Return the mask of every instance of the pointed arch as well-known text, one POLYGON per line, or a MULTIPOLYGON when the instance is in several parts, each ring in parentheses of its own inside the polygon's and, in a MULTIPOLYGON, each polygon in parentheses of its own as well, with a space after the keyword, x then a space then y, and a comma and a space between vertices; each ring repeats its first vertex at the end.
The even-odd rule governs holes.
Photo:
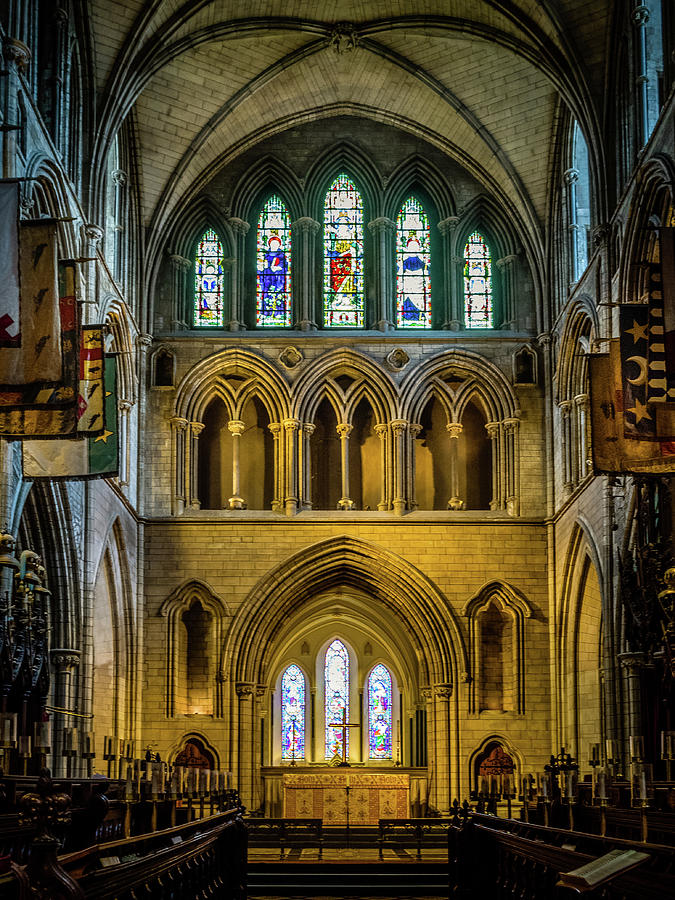
POLYGON ((256 234, 256 326, 261 327, 290 327, 292 320, 292 293, 291 288, 292 266, 292 253, 291 222, 287 207, 278 193, 272 193, 262 206, 258 215, 256 234))
POLYGON ((331 759, 341 755, 349 756, 349 731, 347 730, 345 746, 343 746, 343 732, 338 724, 343 718, 345 722, 349 722, 350 668, 349 652, 340 638, 335 638, 326 649, 324 660, 324 703, 325 725, 325 759, 331 759))
POLYGON ((368 758, 377 760, 386 759, 391 759, 393 754, 392 701, 392 678, 389 669, 382 663, 378 663, 371 670, 367 678, 368 736, 368 758))
POLYGON ((432 324, 431 291, 431 236, 428 216, 422 204, 415 195, 410 195, 403 203, 396 217, 396 266, 397 278, 396 325, 400 328, 430 328, 432 324))
POLYGON ((251 164, 233 188, 232 215, 245 221, 252 221, 258 213, 261 199, 272 194, 277 194, 284 199, 292 221, 303 214, 303 190, 296 174, 284 160, 272 155, 268 154, 251 164))
POLYGON ((291 663, 283 672, 280 683, 281 703, 281 760, 305 759, 306 692, 306 676, 302 669, 295 663, 291 663))
POLYGON ((463 252, 464 280, 464 325, 468 328, 494 328, 493 277, 493 256, 488 244, 481 232, 475 230, 468 237, 463 252))
POLYGON ((219 235, 210 227, 201 236, 197 245, 194 267, 195 283, 195 291, 193 313, 195 327, 207 327, 222 326, 224 322, 224 262, 223 245, 219 235))
POLYGON ((362 328, 365 323, 365 299, 363 254, 364 244, 364 213, 362 196, 353 179, 344 171, 340 171, 331 182, 325 194, 323 208, 323 323, 325 327, 351 327, 362 328))
POLYGON ((444 173, 428 160, 416 154, 404 160, 390 175, 385 186, 383 201, 383 215, 394 220, 403 201, 410 195, 414 195, 421 189, 427 194, 437 213, 439 220, 456 214, 456 205, 452 190, 444 173))

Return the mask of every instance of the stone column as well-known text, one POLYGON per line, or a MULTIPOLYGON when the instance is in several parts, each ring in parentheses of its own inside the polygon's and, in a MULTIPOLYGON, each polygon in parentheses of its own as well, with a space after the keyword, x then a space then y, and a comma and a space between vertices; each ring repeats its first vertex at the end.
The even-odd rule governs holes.
POLYGON ((376 293, 375 320, 372 327, 377 330, 384 332, 392 330, 397 317, 396 310, 396 294, 394 276, 394 245, 395 223, 387 217, 380 217, 368 223, 368 228, 373 237, 373 244, 375 252, 376 293))
POLYGON ((231 301, 230 320, 227 326, 231 332, 246 329, 244 310, 245 288, 246 236, 250 228, 250 224, 237 217, 233 217, 228 220, 234 234, 235 244, 235 255, 232 267, 231 290, 231 301))
POLYGON ((97 322, 97 318, 91 318, 95 313, 97 301, 97 266, 95 261, 98 256, 100 243, 104 233, 102 228, 93 224, 89 224, 84 227, 85 243, 84 257, 94 261, 89 263, 87 267, 86 290, 86 297, 87 303, 83 312, 83 324, 89 324, 93 321, 97 322))
POLYGON ((421 696, 424 701, 426 710, 426 728, 427 746, 426 750, 427 768, 429 773, 428 780, 428 796, 427 801, 430 807, 438 808, 437 794, 438 776, 438 752, 436 744, 436 721, 434 695, 433 689, 428 686, 421 689, 421 696))
POLYGON ((579 170, 573 167, 565 171, 564 175, 564 179, 568 189, 568 198, 569 204, 568 215, 569 217, 568 228, 570 238, 569 243, 572 267, 571 266, 572 281, 576 282, 581 274, 578 270, 578 254, 579 228, 577 218, 577 211, 576 188, 579 178, 579 170))
POLYGON ((300 509, 312 509, 311 486, 311 436, 315 430, 315 425, 312 423, 303 423, 301 431, 300 467, 301 479, 300 509))
POLYGON ((337 430, 341 443, 341 497, 337 505, 338 509, 350 510, 355 508, 355 502, 349 498, 349 435, 352 430, 353 425, 345 423, 341 423, 337 425, 337 430))
POLYGON ((405 442, 408 424, 405 420, 398 419, 391 422, 391 426, 393 438, 393 457, 392 461, 393 475, 393 498, 392 503, 395 514, 400 516, 404 513, 406 506, 404 469, 405 451, 405 442))
MULTIPOLYGON (((634 652, 619 653, 618 658, 626 678, 626 704, 624 720, 626 724, 626 737, 644 735, 645 731, 643 716, 641 690, 643 668, 648 664, 643 653, 634 652)), ((629 757, 626 762, 630 762, 629 757)))
POLYGON ((54 74, 54 132, 58 137, 58 148, 63 158, 67 159, 68 121, 68 98, 65 91, 68 82, 69 46, 68 9, 62 6, 56 6, 54 10, 54 20, 56 27, 56 64, 54 74))
POLYGON ((192 311, 187 309, 187 273, 192 267, 191 260, 177 254, 171 254, 169 258, 172 266, 173 280, 172 326, 174 330, 189 329, 193 316, 192 311))
POLYGON ((122 398, 118 399, 119 425, 119 474, 118 476, 120 484, 128 484, 129 478, 129 419, 131 410, 134 405, 133 401, 122 398))
POLYGON ((172 515, 179 515, 184 512, 186 504, 186 468, 188 455, 186 451, 186 432, 188 421, 184 418, 175 416, 170 419, 172 439, 171 475, 172 479, 172 515))
POLYGON ((444 273, 444 296, 443 329, 457 331, 462 327, 464 319, 458 295, 458 286, 460 279, 457 269, 457 257, 453 255, 455 233, 460 220, 458 216, 449 216, 438 223, 438 228, 442 236, 444 273))
POLYGON ((199 497, 199 452, 198 443, 199 437, 204 428, 204 424, 196 421, 189 422, 190 426, 189 440, 190 442, 189 451, 190 455, 189 476, 189 485, 190 507, 194 509, 201 509, 201 504, 199 497))
POLYGON ((646 144, 649 136, 648 93, 647 57, 646 26, 650 16, 650 12, 647 6, 640 4, 632 10, 632 21, 637 30, 637 65, 638 73, 636 79, 636 83, 639 93, 640 149, 646 144))
POLYGON ((303 331, 312 331, 317 329, 316 317, 316 286, 317 282, 316 263, 316 237, 320 229, 320 223, 310 217, 302 217, 291 225, 293 245, 293 267, 294 303, 293 318, 295 327, 303 331))
POLYGON ((576 434, 576 440, 577 458, 576 462, 577 474, 577 481, 582 480, 587 473, 587 449, 586 434, 587 426, 588 394, 582 393, 574 397, 576 434))
POLYGON ((500 444, 499 440, 500 430, 500 424, 497 422, 488 422, 485 426, 488 437, 491 442, 492 484, 492 497, 490 503, 490 510, 496 510, 502 508, 500 469, 500 444))
POLYGON ((283 421, 286 437, 286 481, 285 510, 288 517, 296 514, 298 507, 298 434, 300 423, 296 418, 290 418, 283 421))
POLYGON ((375 432, 380 440, 381 481, 381 488, 382 492, 381 499, 377 506, 378 510, 383 511, 389 509, 389 503, 387 475, 387 443, 388 425, 381 423, 377 423, 374 427, 375 432))
POLYGON ((460 498, 458 462, 458 442, 463 430, 463 425, 460 423, 447 423, 446 428, 451 438, 449 452, 450 479, 452 495, 447 504, 447 508, 451 510, 461 510, 465 508, 465 501, 460 498))
POLYGON ((408 481, 407 494, 408 504, 411 510, 417 509, 416 492, 416 438, 423 428, 420 424, 412 423, 409 426, 409 456, 407 468, 408 481))
MULTIPOLYGON (((55 648, 50 651, 50 659, 54 670, 53 689, 54 706, 63 709, 73 710, 76 681, 76 671, 80 665, 81 650, 62 648, 55 648)), ((55 712, 52 729, 52 748, 53 772, 54 776, 64 777, 65 773, 63 750, 64 727, 73 727, 73 719, 62 712, 55 712)))
POLYGON ((500 328, 504 330, 516 330, 518 324, 517 319, 517 311, 515 299, 515 264, 518 258, 516 254, 512 254, 497 260, 496 264, 501 273, 502 322, 501 320, 500 328))
POLYGON ((238 738, 237 785, 240 796, 245 806, 251 808, 253 802, 252 791, 252 780, 253 772, 255 739, 253 721, 253 697, 256 687, 255 683, 239 682, 235 686, 238 699, 238 738))
POLYGON ((515 418, 506 418, 503 423, 505 442, 506 493, 505 497, 506 509, 509 515, 515 516, 519 515, 520 475, 519 468, 518 437, 519 433, 519 420, 515 418))
POLYGON ((264 749, 261 743, 261 721, 266 719, 266 709, 267 685, 259 684, 255 686, 255 692, 253 704, 254 711, 253 722, 253 734, 254 744, 252 762, 252 808, 257 810, 264 806, 264 794, 261 773, 262 760, 264 749))
POLYGON ((436 731, 436 744, 437 754, 436 758, 437 778, 436 805, 442 815, 448 815, 450 810, 451 796, 451 762, 450 758, 451 744, 451 713, 452 684, 436 684, 434 688, 436 731))
POLYGON ((570 496, 574 487, 572 465, 571 428, 571 402, 566 399, 558 403, 561 417, 561 452, 563 460, 563 493, 565 497, 570 496))
POLYGON ((274 476, 272 510, 278 511, 283 508, 281 485, 281 471, 283 463, 283 455, 281 451, 281 443, 280 438, 282 427, 280 423, 269 423, 268 428, 273 437, 274 476))
POLYGON ((240 420, 230 420, 227 424, 228 429, 232 435, 232 487, 233 495, 229 498, 228 503, 230 509, 242 509, 246 508, 246 504, 240 495, 240 441, 241 435, 245 429, 245 423, 240 420))

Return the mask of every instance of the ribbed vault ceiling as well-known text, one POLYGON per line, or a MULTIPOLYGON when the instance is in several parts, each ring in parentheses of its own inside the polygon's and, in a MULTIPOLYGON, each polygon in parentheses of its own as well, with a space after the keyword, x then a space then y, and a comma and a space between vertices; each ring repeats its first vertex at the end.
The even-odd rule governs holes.
POLYGON ((557 104, 560 96, 581 120, 592 145, 601 111, 593 102, 602 95, 610 0, 518 0, 414 0, 328 3, 305 0, 251 0, 245 5, 227 0, 156 0, 150 3, 139 0, 89 0, 99 98, 99 165, 124 117, 133 110, 137 127, 143 220, 157 233, 224 162, 266 135, 311 118, 350 112, 399 125, 436 144, 465 166, 527 226, 536 241, 543 227, 557 104), (330 41, 337 23, 342 23, 342 53, 330 41), (356 47, 344 49, 353 33, 356 47))

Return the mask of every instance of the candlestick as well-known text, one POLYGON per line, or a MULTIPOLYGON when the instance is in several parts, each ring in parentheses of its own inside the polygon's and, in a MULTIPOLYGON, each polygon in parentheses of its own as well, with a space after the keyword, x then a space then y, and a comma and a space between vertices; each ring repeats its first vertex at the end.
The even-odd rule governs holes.
POLYGON ((30 736, 21 735, 18 739, 18 751, 20 756, 27 758, 31 756, 32 749, 31 747, 32 741, 30 736))
POLYGON ((95 756, 95 736, 93 731, 87 731, 82 733, 81 738, 81 750, 82 756, 86 759, 93 759, 95 756))
POLYGON ((600 765, 600 744, 596 742, 589 744, 589 765, 593 767, 600 765))
POLYGON ((0 713, 0 748, 7 749, 13 748, 16 744, 17 726, 17 713, 0 713))
POLYGON ((34 741, 33 741, 35 749, 44 754, 49 753, 51 744, 50 735, 50 723, 46 721, 34 723, 34 741))
POLYGON ((644 759, 644 738, 640 735, 634 736, 630 735, 629 739, 631 762, 642 762, 644 759))

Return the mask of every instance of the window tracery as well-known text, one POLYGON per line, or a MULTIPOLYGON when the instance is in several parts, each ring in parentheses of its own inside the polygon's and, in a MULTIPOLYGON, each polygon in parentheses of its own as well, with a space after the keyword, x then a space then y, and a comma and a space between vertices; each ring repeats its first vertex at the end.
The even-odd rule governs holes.
POLYGON ((195 326, 223 326, 223 249, 221 241, 213 229, 208 229, 203 234, 198 245, 195 262, 195 289, 194 320, 195 326))
POLYGON ((464 249, 464 288, 465 310, 465 324, 467 328, 493 328, 493 297, 492 274, 492 260, 490 250, 483 236, 478 231, 474 231, 469 237, 464 249))
MULTIPOLYGON (((335 639, 326 650, 324 669, 325 699, 325 758, 330 759, 343 754, 343 732, 340 726, 336 727, 333 723, 349 720, 349 655, 346 647, 339 639, 335 639)), ((349 734, 347 729, 345 755, 349 750, 349 734)))
POLYGON ((396 230, 397 304, 397 328, 431 328, 430 236, 429 221, 423 205, 412 195, 403 204, 397 217, 396 230))
POLYGON ((286 205, 275 193, 267 201, 260 212, 257 230, 256 325, 264 327, 287 327, 291 325, 292 304, 291 285, 291 235, 290 220, 286 205))

